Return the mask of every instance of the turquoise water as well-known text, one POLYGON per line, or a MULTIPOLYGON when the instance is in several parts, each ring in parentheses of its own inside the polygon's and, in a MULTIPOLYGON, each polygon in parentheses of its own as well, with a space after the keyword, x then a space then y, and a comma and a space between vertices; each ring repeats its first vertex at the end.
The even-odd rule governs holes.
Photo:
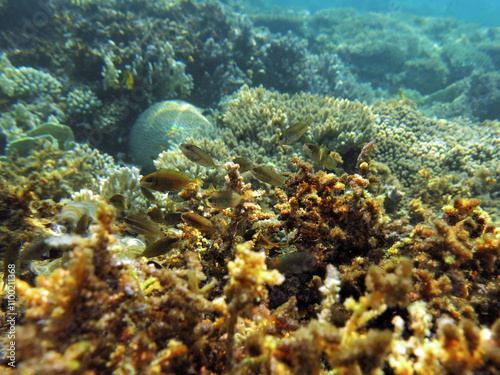
POLYGON ((478 0, 474 1, 466 0, 443 0, 439 1, 425 0, 361 0, 357 1, 341 0, 329 0, 325 1, 321 0, 296 0, 292 1, 278 0, 269 0, 269 3, 285 7, 298 7, 313 12, 329 8, 351 8, 365 12, 407 12, 418 15, 425 16, 453 17, 466 22, 472 22, 487 26, 500 26, 500 2, 493 0, 478 0))

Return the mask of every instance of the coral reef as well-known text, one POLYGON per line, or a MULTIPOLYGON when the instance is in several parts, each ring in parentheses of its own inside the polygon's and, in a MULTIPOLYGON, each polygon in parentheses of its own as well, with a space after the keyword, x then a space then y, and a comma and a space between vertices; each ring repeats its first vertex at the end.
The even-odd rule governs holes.
POLYGON ((25 8, 13 1, 0 1, 0 125, 3 154, 0 158, 0 257, 3 263, 0 347, 15 346, 15 367, 3 355, 0 368, 13 374, 473 374, 499 374, 500 362, 500 259, 499 74, 498 29, 475 29, 452 19, 425 18, 397 13, 378 14, 336 9, 313 13, 277 9, 239 1, 49 0, 25 8), (31 33, 25 22, 32 11, 47 18, 31 33), (165 180, 158 186, 147 182, 155 167, 163 179, 182 177, 181 184, 165 180), (189 147, 209 156, 202 163, 185 149, 189 147), (15 328, 8 312, 15 308, 15 328))
POLYGON ((138 169, 134 167, 119 167, 121 168, 111 167, 104 173, 105 177, 100 179, 99 183, 100 189, 99 194, 108 201, 114 194, 123 194, 125 206, 129 208, 127 212, 131 213, 142 212, 146 211, 148 205, 145 198, 141 194, 139 181, 140 179, 140 174, 138 169))
POLYGON ((492 95, 483 94, 478 104, 471 104, 475 99, 476 92, 467 89, 470 81, 477 81, 479 76, 489 76, 495 78, 495 61, 498 61, 498 50, 492 46, 499 39, 494 27, 482 33, 453 19, 427 18, 398 13, 386 14, 370 13, 366 14, 344 9, 325 9, 305 18, 302 27, 295 30, 298 34, 307 37, 311 51, 328 51, 339 55, 345 66, 361 80, 370 82, 372 87, 387 90, 383 95, 394 94, 402 88, 412 99, 428 108, 430 113, 449 118, 463 115, 476 117, 482 120, 499 118, 494 110, 484 110, 484 107, 494 108, 498 100, 494 83, 487 84, 493 91, 492 95), (443 91, 451 92, 450 88, 455 88, 453 98, 446 100, 438 99, 434 95, 443 91), (440 104, 436 106, 432 105, 435 97, 440 104), (452 100, 460 98, 457 103, 452 100))
POLYGON ((403 21, 390 15, 357 13, 353 10, 339 10, 331 9, 318 12, 310 18, 305 29, 309 38, 315 38, 321 46, 326 43, 329 48, 340 55, 344 60, 349 62, 352 70, 361 80, 371 82, 373 86, 389 89, 395 85, 399 85, 418 90, 422 93, 426 94, 443 88, 448 74, 447 67, 433 47, 432 39, 427 35, 414 33, 415 26, 410 27, 407 23, 407 19, 403 21), (435 78, 426 80, 419 80, 423 76, 435 78))

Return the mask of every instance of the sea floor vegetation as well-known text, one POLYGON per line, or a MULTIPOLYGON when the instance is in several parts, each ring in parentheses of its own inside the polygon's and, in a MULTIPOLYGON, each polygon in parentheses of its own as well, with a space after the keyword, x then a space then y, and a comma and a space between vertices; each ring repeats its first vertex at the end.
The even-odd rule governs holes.
MULTIPOLYGON (((127 214, 129 210, 85 189, 58 203, 44 194, 45 188, 58 178, 56 172, 25 185, 2 184, 3 239, 5 261, 16 265, 16 367, 10 369, 12 374, 104 374, 221 373, 256 374, 374 374, 378 373, 411 374, 497 374, 500 367, 500 331, 499 232, 476 199, 456 199, 431 218, 418 202, 412 202, 412 216, 423 215, 413 226, 408 219, 391 217, 384 208, 385 197, 374 194, 379 183, 370 155, 373 146, 365 145, 357 160, 357 173, 338 175, 321 171, 315 173, 311 165, 297 157, 291 161, 299 171, 285 173, 285 184, 270 190, 255 190, 239 173, 239 164, 225 162, 225 185, 220 189, 240 198, 223 209, 207 203, 214 190, 202 188, 199 181, 192 181, 174 198, 159 192, 154 206, 161 214, 155 218, 153 207, 139 215, 127 214), (172 209, 198 216, 210 223, 200 227, 186 220, 171 226, 172 209), (268 206, 273 200, 266 195, 274 190, 274 210, 268 206), (15 244, 24 243, 19 255, 15 244), (93 219, 81 223, 86 214, 93 219)), ((38 159, 52 150, 44 149, 38 159)), ((13 287, 5 276, 6 287, 13 287)), ((2 311, 6 322, 8 309, 2 311)), ((2 365, 8 368, 7 358, 2 365)))

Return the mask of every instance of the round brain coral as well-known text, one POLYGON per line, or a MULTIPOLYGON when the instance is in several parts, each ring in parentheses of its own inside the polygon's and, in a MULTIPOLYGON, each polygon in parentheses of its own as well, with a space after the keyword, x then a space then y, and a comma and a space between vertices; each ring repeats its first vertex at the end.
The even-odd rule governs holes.
POLYGON ((203 128, 211 127, 211 123, 202 115, 200 110, 194 106, 186 102, 178 100, 170 100, 157 103, 151 106, 138 117, 131 131, 129 141, 129 150, 135 162, 148 171, 154 170, 153 160, 164 150, 172 149, 187 138, 196 133, 204 133, 208 130, 203 128))

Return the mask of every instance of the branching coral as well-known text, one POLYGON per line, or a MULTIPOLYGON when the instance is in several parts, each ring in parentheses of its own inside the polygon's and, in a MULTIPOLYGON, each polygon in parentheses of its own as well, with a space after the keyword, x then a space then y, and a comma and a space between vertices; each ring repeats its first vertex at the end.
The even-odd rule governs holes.
POLYGON ((253 244, 250 242, 236 246, 236 257, 234 261, 228 263, 228 268, 230 280, 224 289, 224 293, 229 302, 227 307, 230 318, 228 322, 228 360, 232 362, 233 348, 233 342, 237 320, 239 315, 249 313, 253 307, 253 301, 265 299, 267 295, 267 291, 264 284, 271 286, 278 285, 284 281, 284 277, 276 270, 268 271, 266 269, 265 261, 266 257, 263 251, 259 253, 252 251, 253 244))
POLYGON ((130 208, 130 213, 142 212, 146 211, 147 203, 141 193, 139 184, 140 176, 138 168, 120 167, 106 170, 105 178, 102 178, 99 184, 100 188, 100 194, 107 200, 116 194, 121 194, 125 197, 126 206, 130 208))
POLYGON ((12 66, 4 53, 0 54, 0 86, 4 94, 10 97, 25 97, 32 98, 41 95, 47 95, 56 96, 61 93, 62 84, 58 80, 48 73, 43 72, 33 68, 27 67, 22 67, 16 68, 12 66))
POLYGON ((370 110, 357 101, 340 100, 306 93, 300 93, 292 96, 259 88, 249 88, 245 86, 237 92, 236 97, 224 106, 224 111, 222 122, 223 134, 222 138, 225 144, 233 150, 235 156, 246 156, 252 159, 256 164, 265 164, 269 162, 268 157, 272 155, 273 164, 282 170, 288 170, 291 166, 289 160, 292 156, 294 151, 297 152, 305 142, 323 143, 330 149, 340 153, 356 152, 361 148, 363 143, 369 141, 374 134, 373 120, 370 110), (278 144, 278 136, 285 128, 300 122, 310 122, 309 130, 296 145, 287 146, 278 144))
POLYGON ((497 145, 496 125, 485 122, 482 126, 463 119, 454 121, 434 120, 426 117, 402 102, 398 103, 378 103, 372 109, 379 119, 376 123, 376 151, 373 156, 378 161, 387 165, 391 173, 403 187, 410 189, 410 195, 414 197, 422 197, 423 202, 439 206, 446 203, 447 196, 474 196, 480 192, 487 204, 496 207, 490 196, 496 190, 496 182, 491 179, 497 168, 496 161, 499 156, 499 149, 497 145), (485 176, 482 180, 478 179, 478 171, 484 171, 480 174, 485 176), (469 186, 475 190, 471 192, 469 186))
POLYGON ((414 250, 419 252, 418 262, 423 267, 416 272, 418 281, 416 291, 420 296, 432 301, 434 307, 441 311, 448 310, 451 315, 457 317, 459 313, 471 319, 490 322, 496 318, 495 313, 499 308, 494 297, 498 292, 498 288, 483 287, 495 282, 500 252, 500 243, 498 237, 485 212, 479 208, 478 200, 465 200, 457 199, 452 206, 444 207, 444 219, 435 221, 433 225, 425 224, 416 225, 415 232, 416 236, 414 250), (487 305, 481 306, 482 296, 486 291, 485 298, 490 301, 487 305), (463 303, 457 296, 464 299, 463 303))

